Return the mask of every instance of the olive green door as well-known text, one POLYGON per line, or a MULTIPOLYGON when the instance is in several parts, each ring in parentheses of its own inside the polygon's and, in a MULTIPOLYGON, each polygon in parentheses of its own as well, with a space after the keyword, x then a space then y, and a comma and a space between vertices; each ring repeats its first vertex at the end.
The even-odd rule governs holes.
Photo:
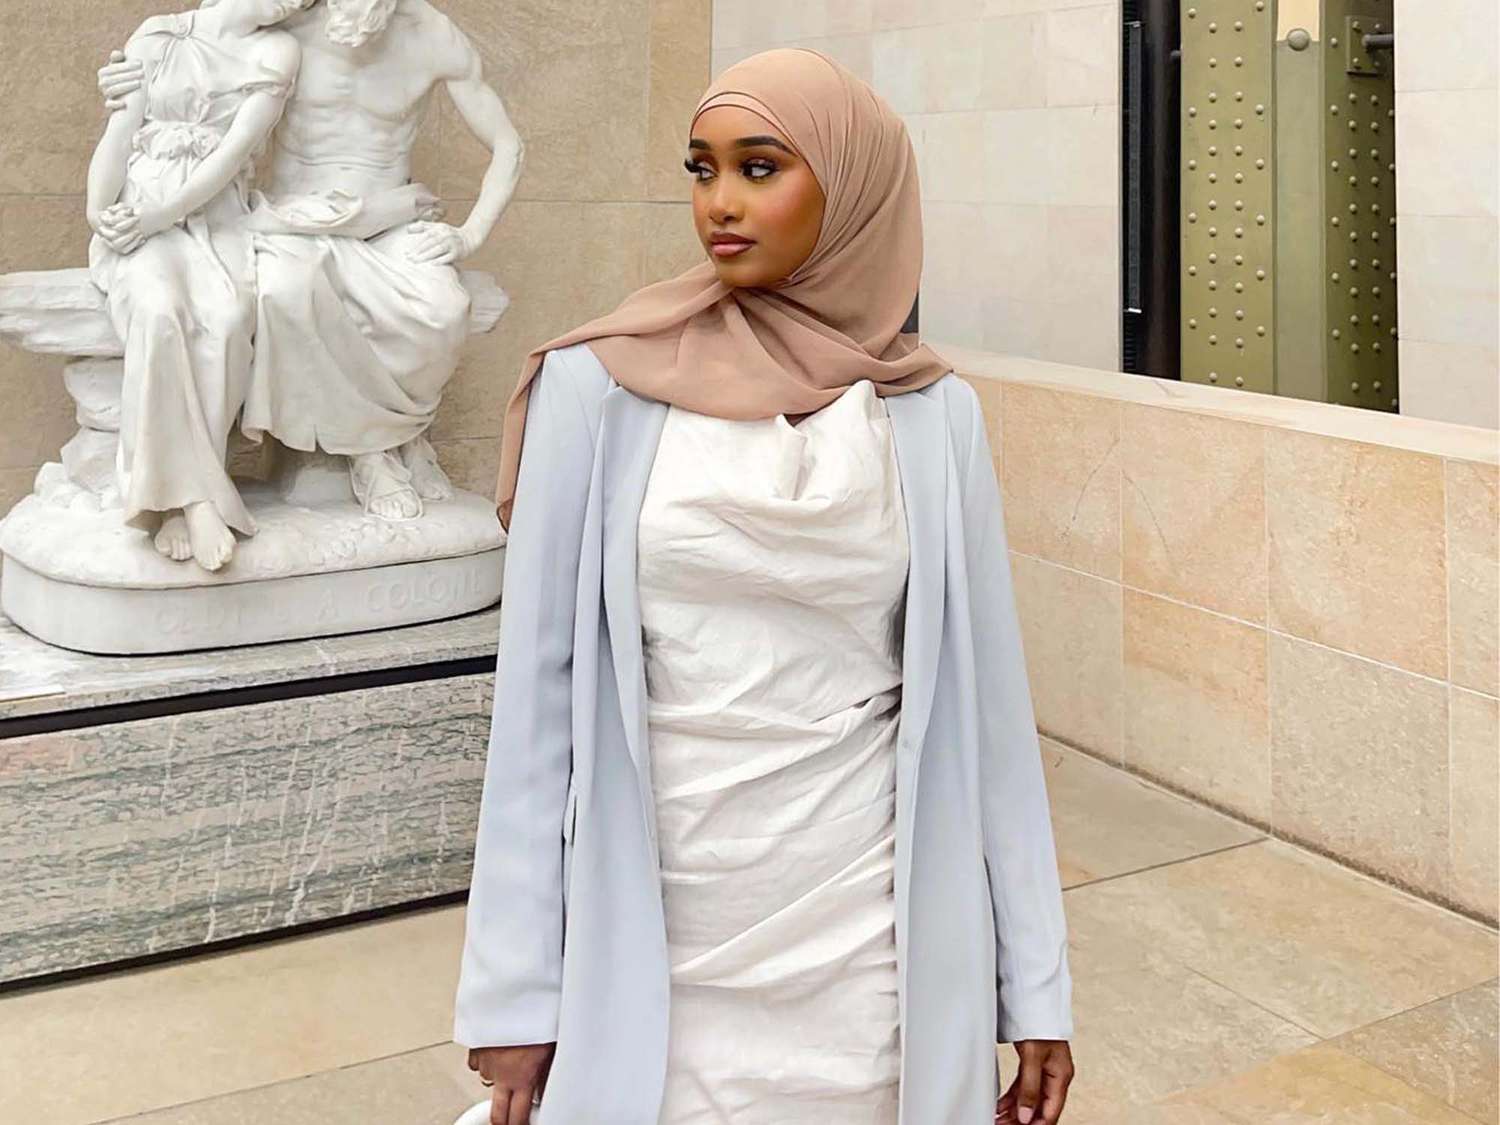
POLYGON ((1186 0, 1181 9, 1182 379, 1191 381, 1393 411, 1397 396, 1393 53, 1364 39, 1392 31, 1392 0, 1186 0))

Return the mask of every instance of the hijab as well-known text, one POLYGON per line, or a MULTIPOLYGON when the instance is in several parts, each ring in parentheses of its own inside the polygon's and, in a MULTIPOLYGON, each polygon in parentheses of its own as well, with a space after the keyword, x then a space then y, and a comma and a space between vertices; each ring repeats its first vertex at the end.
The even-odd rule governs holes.
POLYGON ((836 400, 853 383, 867 378, 881 397, 919 390, 945 375, 952 366, 903 328, 917 295, 924 250, 916 157, 903 121, 867 83, 821 51, 796 46, 763 51, 726 68, 704 93, 691 121, 710 108, 729 104, 755 112, 775 126, 808 163, 826 198, 820 233, 809 257, 774 288, 727 287, 706 260, 677 276, 640 288, 613 310, 530 351, 503 417, 496 513, 507 530, 515 493, 530 385, 548 350, 586 341, 616 382, 637 394, 715 417, 746 420, 811 413, 836 400))

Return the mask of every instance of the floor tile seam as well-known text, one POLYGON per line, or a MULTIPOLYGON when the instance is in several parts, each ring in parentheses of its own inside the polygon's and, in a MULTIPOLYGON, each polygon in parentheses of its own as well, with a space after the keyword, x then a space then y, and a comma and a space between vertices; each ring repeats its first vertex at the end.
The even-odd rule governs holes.
POLYGON ((1400 1018, 1425 1007, 1451 1000, 1464 993, 1490 985, 1500 983, 1500 977, 1490 977, 1476 982, 1458 987, 1450 991, 1413 1005, 1400 1011, 1389 1014, 1347 1030, 1329 1038, 1330 1042, 1373 1028, 1388 1021, 1400 1018))
POLYGON ((1174 957, 1168 958, 1196 976, 1222 989, 1253 1007, 1313 1038, 1314 1042, 1302 1046, 1297 1049, 1302 1050, 1328 1041, 1331 1037, 1306 1026, 1288 1014, 1277 1011, 1264 1003, 1193 965, 1174 957))
POLYGON ((1494 1125, 1475 1117, 1435 1094, 1416 1086, 1407 1078, 1376 1061, 1348 1049, 1339 1042, 1350 1035, 1407 1014, 1415 1010, 1453 997, 1463 992, 1494 982, 1494 978, 1461 988, 1404 1010, 1333 1035, 1323 1035, 1272 1009, 1197 968, 1172 957, 1173 961, 1195 975, 1228 992, 1252 1006, 1313 1037, 1314 1042, 1299 1047, 1294 1051, 1279 1054, 1241 1070, 1219 1076, 1207 1082, 1180 1088, 1153 1100, 1150 1105, 1160 1105, 1181 1094, 1245 1076, 1274 1062, 1313 1048, 1329 1047, 1375 1069, 1420 1097, 1429 1098, 1440 1103, 1459 1116, 1478 1125, 1494 1125))
MULTIPOLYGON (((1409 1081, 1370 1061, 1359 1056, 1349 1056, 1379 1071, 1419 1097, 1429 1099, 1443 1105, 1452 1113, 1467 1122, 1472 1122, 1476 1125, 1495 1125, 1471 1115, 1436 1096, 1412 1085, 1409 1081)), ((1172 1098, 1206 1088, 1215 1083, 1228 1081, 1245 1076, 1270 1063, 1291 1056, 1287 1054, 1278 1056, 1249 1068, 1213 1079, 1208 1082, 1175 1090, 1146 1104, 1151 1108, 1170 1104, 1172 1098)), ((1307 1050, 1331 1044, 1332 1040, 1321 1040, 1298 1050, 1307 1050)), ((1333 1048, 1343 1053, 1342 1048, 1333 1048)))
POLYGON ((1500 936, 1500 927, 1444 901, 1418 894, 1409 888, 1351 863, 1347 858, 1321 848, 1301 836, 1280 832, 1265 824, 1185 790, 1181 790, 1127 763, 1109 758, 1097 752, 1070 742, 1048 731, 1038 729, 1041 737, 1127 775, 1131 778, 1164 794, 1220 815, 1242 826, 1261 833, 1261 838, 1253 842, 1276 841, 1306 855, 1326 861, 1377 887, 1397 893, 1410 901, 1434 908, 1479 928, 1491 936, 1500 936))
POLYGON ((1270 837, 1261 837, 1256 839, 1241 841, 1150 864, 1127 871, 1101 876, 1070 885, 1063 890, 1065 894, 1081 889, 1115 881, 1210 857, 1249 846, 1262 844, 1269 841, 1270 837))
POLYGON ((1456 1114, 1479 1125, 1495 1125, 1474 1117, 1443 1099, 1415 1086, 1406 1078, 1380 1063, 1362 1054, 1358 1054, 1340 1045, 1339 1041, 1359 1032, 1374 1028, 1381 1024, 1400 1018, 1420 1009, 1451 999, 1465 992, 1500 981, 1500 977, 1493 977, 1486 980, 1458 988, 1453 991, 1361 1025, 1324 1040, 1328 1045, 1371 1066, 1418 1093, 1441 1102, 1456 1114))
MULTIPOLYGON (((1323 1042, 1325 1044, 1385 1075, 1422 1098, 1430 1099, 1446 1107, 1449 1111, 1467 1121, 1473 1122, 1477 1125, 1495 1125, 1475 1117, 1447 1101, 1442 1097, 1413 1085, 1408 1079, 1376 1061, 1361 1055, 1355 1054, 1338 1045, 1336 1040, 1351 1032, 1346 1032, 1323 1042)), ((1368 1027, 1394 1017, 1390 1016, 1363 1026, 1368 1027)))
POLYGON ((122 1116, 92 1119, 87 1125, 119 1125, 138 1120, 149 1115, 183 1109, 192 1106, 264 1090, 294 1082, 300 1082, 341 1071, 386 1061, 452 1044, 452 1039, 426 1044, 366 1059, 349 1062, 304 1074, 295 1075, 177 1102, 163 1104, 122 1116))

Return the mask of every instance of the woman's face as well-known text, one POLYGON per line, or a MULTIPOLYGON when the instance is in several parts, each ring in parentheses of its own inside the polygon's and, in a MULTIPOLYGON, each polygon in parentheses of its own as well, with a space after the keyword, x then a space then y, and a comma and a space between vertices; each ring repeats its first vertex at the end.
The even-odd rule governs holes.
POLYGON ((702 113, 694 124, 685 165, 693 176, 693 209, 696 231, 721 281, 732 287, 773 287, 794 272, 811 254, 821 230, 825 197, 809 165, 794 149, 790 140, 761 116, 739 106, 716 106, 702 113))

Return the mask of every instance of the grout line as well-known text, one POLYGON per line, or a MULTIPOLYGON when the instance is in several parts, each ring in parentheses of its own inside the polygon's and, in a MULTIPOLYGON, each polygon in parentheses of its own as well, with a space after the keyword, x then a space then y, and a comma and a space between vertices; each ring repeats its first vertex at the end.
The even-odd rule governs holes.
POLYGON ((1490 977, 1472 984, 1463 986, 1425 1001, 1358 1026, 1331 1038, 1338 1038, 1356 1031, 1365 1030, 1401 1017, 1424 1007, 1450 1000, 1463 993, 1495 983, 1500 978, 1490 977))
POLYGON ((1255 839, 1242 841, 1163 861, 1127 871, 1099 877, 1071 885, 1063 890, 1065 895, 1076 890, 1130 878, 1137 875, 1210 857, 1231 851, 1262 844, 1271 839, 1268 835, 1255 839))
MULTIPOLYGON (((111 1125, 140 1120, 150 1115, 170 1112, 289 1084, 318 1078, 341 1071, 382 1062, 452 1044, 452 1039, 424 1044, 374 1057, 330 1066, 320 1070, 289 1076, 187 1100, 155 1106, 118 1117, 97 1119, 88 1125, 111 1125)), ((477 1094, 473 1101, 480 1100, 477 1094)))
POLYGON ((1444 687, 1454 686, 1471 693, 1493 699, 1498 698, 1485 692, 1459 685, 1451 685, 1449 681, 1365 655, 1273 628, 1267 624, 1247 620, 1163 593, 1099 575, 1047 557, 1011 547, 1011 553, 1103 583, 1118 585, 1125 589, 1165 601, 1273 635, 1317 648, 1444 687))
POLYGON ((1261 842, 1274 841, 1304 854, 1329 863, 1375 886, 1398 894, 1414 903, 1452 915, 1478 927, 1492 935, 1500 931, 1496 925, 1452 901, 1422 894, 1384 875, 1364 869, 1348 857, 1323 849, 1314 843, 1294 835, 1278 833, 1271 825, 1257 822, 1242 812, 1230 809, 1200 795, 1177 788, 1171 783, 1127 765, 1115 762, 1093 751, 1039 728, 1039 736, 1101 764, 1118 770, 1166 794, 1208 810, 1263 833, 1261 842))
MULTIPOLYGON (((1490 978, 1431 999, 1350 1029, 1324 1040, 1338 1050, 1345 1050, 1338 1042, 1356 1033, 1370 1029, 1408 1015, 1420 1009, 1451 999, 1460 994, 1495 982, 1496 978, 1490 978)), ((1388 1075, 1409 1088, 1416 1089, 1409 1077, 1396 1072, 1379 1061, 1360 1055, 1363 1061, 1388 1075)), ((1447 1104, 1448 1108, 1466 1121, 1481 1125, 1488 1125, 1459 1109, 1445 1098, 1439 1098, 1447 1104)))
MULTIPOLYGON (((1276 1011, 1236 988, 1183 961, 1172 957, 1173 961, 1194 975, 1226 991, 1241 1001, 1311 1036, 1320 1044, 1331 1038, 1305 1026, 1283 1012, 1276 1011)), ((1276 1057, 1285 1057, 1285 1053, 1276 1057)))
POLYGON ((1262 833, 1268 839, 1276 838, 1267 823, 1261 823, 1241 811, 1234 810, 1200 794, 1176 787, 1174 784, 1133 766, 1121 764, 1103 756, 1098 752, 1071 742, 1057 735, 1039 728, 1039 736, 1104 765, 1112 767, 1126 773, 1133 779, 1148 786, 1163 795, 1178 799, 1219 814, 1262 833))

